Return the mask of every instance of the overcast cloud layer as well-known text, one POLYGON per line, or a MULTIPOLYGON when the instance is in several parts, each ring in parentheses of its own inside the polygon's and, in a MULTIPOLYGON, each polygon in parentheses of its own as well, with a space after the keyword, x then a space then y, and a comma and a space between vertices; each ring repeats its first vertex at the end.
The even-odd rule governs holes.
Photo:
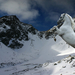
MULTIPOLYGON (((73 16, 74 16, 74 14, 75 8, 74 10, 75 6, 75 0, 0 0, 0 11, 3 13, 7 13, 9 15, 17 15, 21 21, 23 20, 27 20, 31 21, 29 22, 33 24, 35 23, 38 23, 40 26, 41 22, 46 22, 47 23, 48 21, 48 24, 51 20, 52 23, 58 20, 59 16, 63 13, 68 13, 73 16), (34 21, 34 19, 37 19, 37 21, 34 21)), ((46 23, 42 24, 45 28, 44 24, 46 23)), ((38 26, 37 24, 36 26, 38 26)))

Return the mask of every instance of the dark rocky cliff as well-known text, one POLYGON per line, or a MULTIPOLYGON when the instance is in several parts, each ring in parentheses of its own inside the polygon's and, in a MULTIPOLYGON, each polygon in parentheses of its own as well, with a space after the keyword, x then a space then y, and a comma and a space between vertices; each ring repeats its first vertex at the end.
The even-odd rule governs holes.
POLYGON ((35 29, 32 25, 20 22, 20 20, 14 15, 10 15, 12 16, 4 16, 0 18, 0 41, 6 45, 7 46, 14 49, 17 48, 18 49, 22 47, 24 45, 20 42, 18 42, 22 40, 27 41, 29 40, 28 33, 30 33, 34 35, 36 34, 41 40, 43 38, 43 34, 45 38, 48 39, 53 36, 54 31, 41 31, 41 32, 35 29))

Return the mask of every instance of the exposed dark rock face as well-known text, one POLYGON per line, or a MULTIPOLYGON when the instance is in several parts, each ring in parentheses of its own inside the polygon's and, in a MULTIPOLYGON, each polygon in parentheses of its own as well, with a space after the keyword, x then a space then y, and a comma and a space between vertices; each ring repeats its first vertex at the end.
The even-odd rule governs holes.
POLYGON ((20 20, 14 15, 10 15, 12 16, 5 16, 0 18, 0 41, 6 45, 7 46, 14 49, 16 48, 17 49, 22 48, 23 44, 20 42, 21 40, 28 41, 29 40, 28 33, 32 33, 30 34, 34 35, 36 34, 41 40, 43 37, 43 36, 47 39, 49 39, 53 33, 54 32, 43 31, 41 32, 35 29, 32 25, 20 22, 20 20))

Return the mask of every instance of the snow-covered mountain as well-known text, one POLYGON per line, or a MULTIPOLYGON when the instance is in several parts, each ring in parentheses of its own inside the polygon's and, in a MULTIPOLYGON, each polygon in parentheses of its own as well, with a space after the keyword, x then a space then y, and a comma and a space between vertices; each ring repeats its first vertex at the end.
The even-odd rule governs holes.
POLYGON ((14 15, 10 15, 12 16, 5 16, 0 18, 0 41, 7 46, 14 49, 18 49, 23 47, 23 44, 19 41, 25 40, 23 41, 27 41, 31 39, 29 35, 29 34, 33 35, 37 35, 40 39, 43 38, 43 35, 47 40, 51 34, 52 36, 52 33, 46 31, 44 32, 45 31, 40 32, 33 27, 32 25, 23 23, 19 21, 19 19, 14 15))
POLYGON ((5 16, 0 18, 0 75, 71 75, 75 74, 75 72, 73 72, 75 68, 74 69, 74 64, 75 58, 74 56, 69 56, 69 55, 74 55, 75 51, 75 49, 67 44, 65 44, 67 43, 60 38, 60 37, 55 35, 54 32, 53 28, 49 30, 51 31, 50 32, 48 31, 43 31, 41 32, 35 29, 32 25, 23 23, 19 21, 19 20, 16 16, 12 15, 13 16, 5 16), (54 41, 54 36, 56 36, 56 41, 54 41), (68 70, 65 69, 71 69, 72 71, 72 72, 68 70), (69 63, 68 59, 72 62, 69 63), (66 57, 68 56, 70 57, 67 58, 66 57), (66 59, 65 59, 62 58, 66 58, 66 59), (62 59, 63 59, 62 61, 61 59, 62 59), (73 67, 71 67, 72 65, 73 67), (60 59, 60 62, 59 61, 60 59))

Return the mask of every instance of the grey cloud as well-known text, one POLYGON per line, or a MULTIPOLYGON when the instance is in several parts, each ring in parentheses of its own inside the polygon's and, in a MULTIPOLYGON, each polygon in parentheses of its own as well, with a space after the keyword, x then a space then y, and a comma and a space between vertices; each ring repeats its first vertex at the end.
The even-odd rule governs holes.
POLYGON ((44 9, 48 11, 51 9, 49 8, 55 7, 53 8, 58 8, 68 10, 70 10, 70 7, 72 11, 74 9, 72 3, 73 5, 73 1, 75 0, 35 0, 37 3, 38 4, 44 9))
POLYGON ((20 17, 23 21, 24 18, 25 20, 30 19, 28 20, 33 19, 35 18, 39 15, 38 10, 34 9, 35 8, 32 9, 30 4, 29 1, 31 0, 1 0, 3 1, 0 0, 0 10, 9 14, 14 14, 20 16, 20 17))
POLYGON ((51 17, 49 18, 55 21, 58 17, 59 16, 59 12, 68 12, 69 13, 74 12, 73 2, 71 2, 75 0, 0 0, 0 10, 7 13, 11 15, 12 14, 18 15, 19 16, 21 20, 31 20, 35 18, 40 15, 39 12, 40 11, 35 8, 38 7, 42 10, 41 11, 43 10, 44 12, 42 13, 48 17, 48 18, 51 17))
POLYGON ((60 15, 60 14, 65 13, 69 13, 70 15, 73 11, 74 13, 74 8, 73 4, 74 0, 35 0, 37 4, 38 5, 42 7, 41 11, 42 9, 46 12, 43 12, 47 14, 46 19, 46 20, 50 21, 51 20, 56 21, 60 15))

